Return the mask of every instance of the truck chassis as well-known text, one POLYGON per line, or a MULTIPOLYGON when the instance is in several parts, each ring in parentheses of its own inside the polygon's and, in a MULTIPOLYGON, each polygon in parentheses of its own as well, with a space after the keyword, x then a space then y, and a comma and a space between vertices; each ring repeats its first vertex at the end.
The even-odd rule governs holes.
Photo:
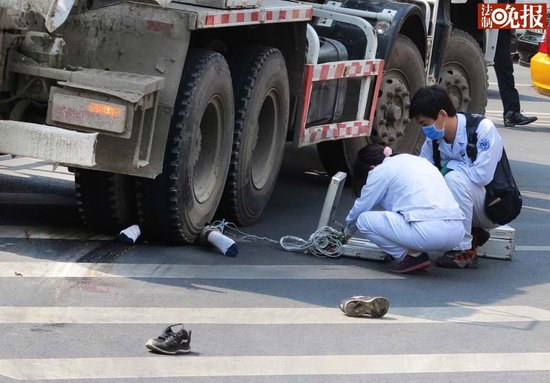
MULTIPOLYGON (((486 104, 486 64, 480 44, 486 48, 489 40, 458 20, 452 25, 453 5, 447 1, 306 3, 271 0, 255 1, 193 0, 158 4, 103 0, 77 2, 63 24, 52 34, 45 29, 53 23, 18 9, 12 0, 2 0, 13 7, 0 9, 0 35, 0 152, 35 157, 68 165, 75 173, 77 199, 83 220, 98 230, 114 231, 138 219, 148 237, 174 243, 190 243, 216 214, 245 226, 258 220, 274 188, 287 140, 298 146, 317 145, 322 163, 329 174, 350 170, 356 152, 369 141, 384 143, 402 151, 415 152, 423 140, 418 126, 407 117, 411 94, 426 83, 440 82, 446 86, 459 110, 482 113, 486 104)), ((458 4, 455 16, 472 9, 458 4)))

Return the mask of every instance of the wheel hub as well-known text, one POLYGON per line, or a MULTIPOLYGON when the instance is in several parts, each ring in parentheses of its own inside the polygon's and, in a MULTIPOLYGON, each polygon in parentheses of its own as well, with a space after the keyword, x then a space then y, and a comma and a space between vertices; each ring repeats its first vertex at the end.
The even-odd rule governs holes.
POLYGON ((454 65, 450 65, 444 69, 441 79, 441 84, 446 88, 451 99, 457 111, 468 111, 471 99, 470 89, 467 75, 459 68, 454 65))
POLYGON ((408 90, 407 82, 399 76, 394 76, 384 80, 381 90, 376 114, 377 118, 374 125, 375 127, 372 136, 373 141, 383 145, 396 146, 404 135, 409 121, 408 117, 410 105, 410 93, 408 90))

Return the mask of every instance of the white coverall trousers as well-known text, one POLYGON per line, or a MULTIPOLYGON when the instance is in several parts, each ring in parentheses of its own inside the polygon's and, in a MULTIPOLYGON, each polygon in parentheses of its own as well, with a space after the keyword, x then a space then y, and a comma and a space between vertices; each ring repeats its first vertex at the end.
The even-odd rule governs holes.
POLYGON ((358 230, 362 236, 374 243, 393 258, 398 260, 405 256, 409 250, 426 252, 431 251, 448 251, 457 246, 464 237, 464 228, 462 220, 438 220, 407 222, 401 214, 389 211, 367 211, 359 214, 356 224, 358 230))
POLYGON ((455 171, 448 172, 444 177, 446 182, 454 197, 458 204, 461 211, 466 218, 463 222, 464 231, 465 233, 464 237, 460 242, 453 250, 469 250, 472 246, 472 239, 471 230, 472 226, 487 229, 492 229, 499 226, 491 221, 486 216, 484 210, 484 204, 486 191, 484 186, 480 186, 472 182, 466 174, 460 171, 455 171))

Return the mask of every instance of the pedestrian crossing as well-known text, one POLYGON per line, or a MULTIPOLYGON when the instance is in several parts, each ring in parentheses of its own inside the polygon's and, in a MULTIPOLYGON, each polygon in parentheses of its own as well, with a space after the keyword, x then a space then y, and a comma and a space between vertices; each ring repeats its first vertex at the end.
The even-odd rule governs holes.
MULTIPOLYGON (((548 282, 535 278, 542 270, 531 270, 529 285, 518 283, 516 274, 507 272, 522 262, 487 261, 481 270, 448 271, 432 270, 425 274, 408 276, 388 274, 381 264, 347 259, 330 260, 288 253, 240 242, 241 254, 236 258, 228 258, 204 248, 190 246, 173 248, 141 244, 100 262, 81 262, 89 251, 97 251, 114 239, 82 229, 66 227, 0 225, 0 340, 4 345, 0 350, 0 381, 140 382, 161 380, 165 382, 314 382, 318 383, 411 381, 442 382, 488 382, 488 376, 501 383, 500 374, 521 376, 521 381, 528 382, 530 376, 550 376, 550 346, 546 340, 550 330, 550 303, 533 298, 533 289, 544 289, 548 282), (166 325, 182 322, 193 331, 192 353, 175 357, 150 354, 144 346, 146 340, 159 334, 166 325), (379 319, 346 317, 338 308, 339 300, 353 295, 370 293, 386 295, 392 303, 387 315, 379 319), (487 281, 493 271, 500 276, 487 281)), ((20 197, 0 193, 0 204, 18 198, 17 203, 35 205, 40 193, 20 197)), ((550 248, 542 246, 518 246, 516 250, 536 256, 550 248)), ((71 204, 69 198, 51 196, 41 202, 51 204, 71 204)), ((546 201, 550 199, 547 193, 526 192, 525 197, 546 201)), ((48 168, 35 170, 44 175, 48 168)))
MULTIPOLYGON (((438 374, 449 377, 468 372, 496 373, 503 372, 550 372, 550 347, 520 352, 498 350, 479 352, 475 341, 465 353, 463 344, 456 352, 403 353, 401 348, 396 354, 379 354, 373 346, 360 349, 341 347, 339 353, 326 353, 321 347, 316 354, 294 355, 291 348, 283 355, 269 355, 268 343, 262 355, 249 354, 246 347, 238 346, 233 355, 220 355, 205 346, 196 354, 175 357, 150 355, 141 342, 134 347, 143 350, 143 355, 79 357, 75 355, 56 358, 54 349, 46 357, 0 357, 0 376, 20 381, 47 380, 107 380, 173 378, 211 378, 249 377, 258 382, 277 376, 284 381, 300 381, 300 376, 317 376, 319 381, 338 382, 338 378, 352 374, 359 376, 409 374, 438 374)), ((550 322, 550 310, 530 305, 484 305, 461 302, 450 302, 444 306, 393 306, 384 318, 352 318, 344 316, 337 307, 321 307, 296 301, 292 303, 293 307, 269 307, 270 297, 265 295, 265 307, 216 307, 216 299, 206 298, 207 306, 178 307, 177 303, 185 303, 186 290, 182 288, 180 300, 175 300, 172 307, 151 307, 145 302, 139 306, 109 306, 109 296, 103 297, 102 306, 93 306, 84 300, 78 305, 18 306, 0 305, 0 326, 15 326, 24 330, 29 325, 35 326, 57 324, 92 327, 96 333, 117 325, 157 325, 184 321, 188 328, 203 327, 202 333, 211 326, 240 329, 245 338, 255 339, 257 331, 264 333, 267 328, 325 328, 336 333, 350 326, 355 334, 366 334, 388 327, 401 331, 422 326, 460 326, 452 331, 468 333, 474 324, 477 330, 510 324, 516 329, 536 328, 550 322)), ((95 280, 99 283, 137 277, 143 288, 148 288, 150 279, 185 279, 207 286, 209 282, 222 280, 237 283, 246 280, 254 280, 260 284, 275 280, 319 284, 325 281, 374 281, 384 279, 397 282, 406 280, 410 277, 385 274, 357 264, 347 265, 314 264, 308 265, 212 265, 170 264, 156 265, 120 263, 102 264, 51 261, 25 261, 0 262, 0 281, 13 280, 22 283, 34 284, 38 281, 95 280), (25 270, 25 274, 16 277, 12 270, 25 270)), ((241 294, 236 285, 224 293, 241 294)), ((112 351, 117 342, 100 346, 112 351)), ((305 337, 298 342, 315 342, 319 340, 305 337)), ((278 343, 277 337, 269 339, 270 343, 278 343)), ((158 294, 166 291, 160 285, 158 294)), ((125 294, 121 289, 115 294, 125 294)))

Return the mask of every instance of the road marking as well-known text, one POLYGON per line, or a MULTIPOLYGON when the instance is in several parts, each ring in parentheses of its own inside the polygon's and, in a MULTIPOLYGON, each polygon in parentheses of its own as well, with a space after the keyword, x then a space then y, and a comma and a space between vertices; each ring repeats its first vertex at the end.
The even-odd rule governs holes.
POLYGON ((43 324, 60 323, 83 324, 178 323, 185 317, 185 324, 227 324, 250 325, 311 324, 357 324, 366 325, 389 324, 464 323, 493 323, 522 322, 534 323, 550 321, 550 311, 529 306, 470 306, 459 305, 451 307, 401 307, 391 308, 389 313, 382 318, 349 318, 336 308, 221 308, 109 307, 0 307, 0 323, 22 323, 43 324))
POLYGON ((22 174, 18 172, 0 168, 0 175, 4 175, 12 177, 27 178, 32 178, 28 175, 22 174))
POLYGON ((18 156, 11 156, 13 157, 2 162, 2 167, 6 166, 13 167, 22 167, 20 168, 31 166, 44 166, 50 164, 51 167, 53 164, 42 160, 36 159, 30 157, 18 156))
MULTIPOLYGON (((534 122, 524 126, 517 125, 516 128, 520 128, 524 127, 527 128, 532 127, 536 127, 549 128, 550 126, 550 119, 547 121, 540 121, 534 122)), ((488 117, 490 117, 489 115, 488 117)))
MULTIPOLYGON (((539 118, 537 121, 529 124, 525 127, 534 127, 532 126, 541 127, 550 127, 550 113, 532 112, 533 113, 526 113, 530 115, 535 115, 539 118)), ((485 116, 492 120, 502 120, 502 111, 494 111, 486 111, 485 116)), ((518 125, 517 127, 522 127, 518 125)))
MULTIPOLYGON (((487 110, 486 113, 486 115, 491 114, 502 116, 502 113, 504 113, 500 110, 487 110)), ((550 112, 536 112, 537 117, 542 116, 550 116, 550 112)))
POLYGON ((535 192, 531 191, 521 190, 521 192, 522 196, 530 198, 546 200, 550 200, 550 193, 535 192))
POLYGON ((27 174, 25 175, 44 177, 61 180, 74 182, 74 175, 71 173, 63 173, 55 171, 48 170, 34 169, 23 169, 17 171, 18 173, 27 174))
POLYGON ((525 205, 522 207, 528 209, 532 210, 539 211, 547 213, 550 213, 550 209, 541 208, 535 207, 525 205))
POLYGON ((550 371, 550 353, 453 353, 449 354, 354 355, 260 356, 230 356, 208 357, 187 355, 177 360, 166 356, 133 358, 77 358, 55 359, 0 359, 0 375, 19 380, 90 379, 155 378, 242 376, 336 375, 367 374, 447 373, 471 372, 550 371))
MULTIPOLYGON (((527 83, 521 83, 519 84, 515 83, 514 86, 517 87, 526 87, 535 89, 533 84, 527 83)), ((496 82, 488 82, 489 86, 493 86, 497 88, 496 89, 492 89, 498 91, 498 83, 496 82)), ((546 97, 543 95, 536 94, 534 95, 542 98, 546 97)), ((541 100, 542 101, 532 101, 535 102, 545 102, 541 100)))
POLYGON ((5 238, 16 239, 20 238, 33 239, 55 239, 78 240, 113 240, 113 236, 101 235, 91 231, 83 229, 79 229, 64 227, 58 227, 18 226, 2 225, 0 228, 0 238, 5 238))
MULTIPOLYGON (((515 87, 533 87, 533 84, 528 84, 530 83, 525 84, 519 83, 521 84, 515 83, 515 87)), ((498 82, 489 82, 489 85, 496 87, 498 90, 498 82)))
POLYGON ((366 267, 333 265, 200 265, 178 264, 146 264, 84 263, 45 261, 37 262, 0 262, 0 277, 78 278, 100 278, 104 277, 135 278, 158 278, 231 279, 259 279, 266 280, 281 279, 285 280, 326 279, 401 279, 405 277, 381 271, 377 271, 366 267))
POLYGON ((514 246, 514 249, 517 251, 550 251, 550 246, 514 246))
POLYGON ((61 166, 55 166, 54 164, 26 157, 14 157, 14 158, 2 161, 0 165, 0 174, 11 176, 27 177, 34 176, 38 176, 62 180, 69 181, 74 181, 74 174, 68 171, 67 167, 61 166))

